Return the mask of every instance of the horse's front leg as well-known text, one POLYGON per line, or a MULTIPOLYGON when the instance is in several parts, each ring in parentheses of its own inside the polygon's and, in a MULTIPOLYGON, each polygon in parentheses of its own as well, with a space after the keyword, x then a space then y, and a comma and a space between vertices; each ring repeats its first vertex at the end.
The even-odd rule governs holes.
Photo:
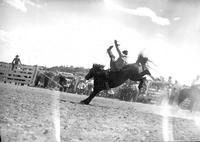
POLYGON ((83 100, 79 103, 84 104, 88 105, 91 101, 100 91, 95 90, 88 96, 90 97, 88 97, 84 100, 83 100))
POLYGON ((142 89, 144 83, 144 79, 140 79, 140 82, 137 88, 136 89, 137 93, 135 97, 134 101, 137 102, 138 97, 141 93, 141 89, 142 89))
POLYGON ((140 92, 138 88, 138 86, 135 87, 136 95, 135 94, 134 98, 131 99, 132 102, 137 102, 138 97, 140 92))

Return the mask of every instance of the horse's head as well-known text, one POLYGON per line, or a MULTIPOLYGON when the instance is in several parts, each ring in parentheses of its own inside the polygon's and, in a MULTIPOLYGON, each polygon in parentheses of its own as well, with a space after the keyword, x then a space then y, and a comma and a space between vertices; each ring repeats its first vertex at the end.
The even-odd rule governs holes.
POLYGON ((95 72, 94 69, 95 68, 91 68, 88 73, 85 77, 86 80, 88 80, 93 77, 95 72))
POLYGON ((141 52, 138 56, 136 63, 142 63, 140 64, 144 65, 150 60, 146 57, 144 57, 144 56, 141 52))
POLYGON ((85 77, 86 80, 88 80, 93 77, 95 76, 96 72, 101 71, 104 69, 104 65, 97 64, 93 64, 93 66, 89 71, 89 72, 85 77))

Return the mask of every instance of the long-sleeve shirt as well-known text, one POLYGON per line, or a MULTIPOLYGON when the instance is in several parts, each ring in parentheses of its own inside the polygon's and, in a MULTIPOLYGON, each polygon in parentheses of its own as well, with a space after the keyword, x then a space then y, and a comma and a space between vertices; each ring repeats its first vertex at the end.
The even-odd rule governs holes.
POLYGON ((125 65, 127 64, 127 56, 121 56, 116 60, 115 65, 118 70, 122 69, 124 66, 125 65))

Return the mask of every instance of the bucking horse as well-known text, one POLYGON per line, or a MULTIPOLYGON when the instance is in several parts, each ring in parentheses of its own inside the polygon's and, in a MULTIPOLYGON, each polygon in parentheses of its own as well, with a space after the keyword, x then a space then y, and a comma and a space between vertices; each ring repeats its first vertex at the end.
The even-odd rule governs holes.
POLYGON ((136 62, 137 63, 129 64, 125 65, 120 71, 116 71, 104 70, 104 66, 99 64, 93 64, 93 66, 89 71, 89 72, 85 77, 86 80, 88 80, 92 78, 94 79, 94 85, 93 92, 85 99, 80 102, 82 104, 89 104, 94 97, 100 92, 103 90, 107 90, 107 87, 106 82, 108 83, 109 87, 110 88, 114 88, 119 86, 129 79, 132 81, 138 81, 140 82, 138 87, 139 91, 142 87, 143 82, 144 84, 144 76, 146 75, 150 75, 151 77, 151 74, 148 69, 146 69, 141 72, 140 68, 142 67, 136 62))

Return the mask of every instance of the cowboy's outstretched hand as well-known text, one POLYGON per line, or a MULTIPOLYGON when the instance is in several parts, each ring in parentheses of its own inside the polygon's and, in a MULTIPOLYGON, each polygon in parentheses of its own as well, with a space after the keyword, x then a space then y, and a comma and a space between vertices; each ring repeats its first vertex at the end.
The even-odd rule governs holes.
POLYGON ((150 76, 153 81, 155 81, 155 79, 151 74, 150 76))
POLYGON ((117 40, 114 40, 115 47, 116 45, 117 47, 121 45, 117 43, 117 40))
POLYGON ((107 51, 111 50, 113 47, 114 46, 109 46, 108 50, 107 51))

